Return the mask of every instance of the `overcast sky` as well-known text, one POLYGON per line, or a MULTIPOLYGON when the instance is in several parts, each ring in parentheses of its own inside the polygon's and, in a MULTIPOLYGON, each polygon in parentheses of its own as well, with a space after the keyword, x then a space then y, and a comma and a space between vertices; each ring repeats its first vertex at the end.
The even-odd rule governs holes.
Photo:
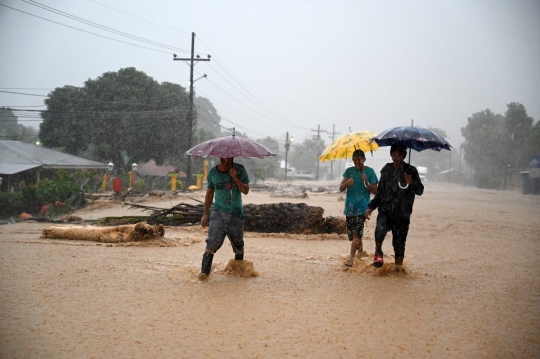
MULTIPOLYGON (((521 102, 536 122, 540 117, 540 0, 365 1, 355 0, 314 1, 270 0, 266 1, 90 0, 42 0, 38 2, 15 0, 0 0, 0 32, 0 91, 45 95, 54 88, 67 85, 82 86, 87 79, 94 79, 106 72, 133 66, 160 82, 168 81, 188 87, 189 67, 183 61, 173 61, 173 52, 182 57, 189 57, 192 31, 196 33, 195 50, 203 57, 210 53, 213 61, 197 63, 195 79, 207 73, 208 78, 196 82, 197 94, 210 100, 221 115, 223 127, 233 127, 253 138, 273 137, 283 142, 287 131, 299 141, 316 134, 318 126, 329 133, 321 134, 328 145, 334 125, 338 136, 349 131, 366 130, 378 132, 390 127, 410 124, 443 129, 455 148, 462 140, 461 129, 472 114, 488 108, 503 115, 509 102, 521 102), (45 10, 32 4, 40 4, 119 31, 176 48, 172 50, 114 34, 45 10)), ((42 106, 44 97, 23 95, 0 92, 0 106, 42 106)), ((25 123, 38 127, 38 121, 25 123)))

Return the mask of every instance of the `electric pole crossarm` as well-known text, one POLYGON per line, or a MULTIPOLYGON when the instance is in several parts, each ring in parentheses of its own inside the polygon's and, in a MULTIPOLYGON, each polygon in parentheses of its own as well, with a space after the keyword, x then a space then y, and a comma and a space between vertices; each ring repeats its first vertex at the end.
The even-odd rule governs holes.
MULTIPOLYGON (((174 61, 190 61, 193 59, 189 58, 173 58, 174 61)), ((195 59, 194 61, 196 62, 201 61, 211 61, 211 59, 195 59)))

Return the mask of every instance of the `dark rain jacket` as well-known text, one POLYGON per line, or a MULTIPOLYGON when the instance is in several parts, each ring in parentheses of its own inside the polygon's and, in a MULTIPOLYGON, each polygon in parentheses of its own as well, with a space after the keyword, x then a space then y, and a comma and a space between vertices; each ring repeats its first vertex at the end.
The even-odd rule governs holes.
POLYGON ((372 199, 367 207, 373 210, 378 209, 387 213, 391 216, 399 218, 410 218, 413 208, 415 195, 423 195, 424 187, 421 181, 417 170, 415 167, 403 162, 399 169, 395 169, 393 163, 387 163, 382 169, 379 183, 377 188, 377 192, 373 199, 372 199), (412 175, 413 183, 405 189, 400 188, 400 183, 403 188, 406 184, 404 175, 405 171, 412 175))

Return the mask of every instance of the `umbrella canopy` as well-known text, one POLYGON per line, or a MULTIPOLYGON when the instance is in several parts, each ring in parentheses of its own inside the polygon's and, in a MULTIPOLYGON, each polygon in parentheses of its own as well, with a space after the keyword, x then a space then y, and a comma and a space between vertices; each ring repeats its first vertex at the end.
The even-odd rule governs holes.
MULTIPOLYGON (((409 152, 409 165, 411 158, 411 153, 412 149, 420 152, 427 149, 438 151, 445 149, 450 151, 451 145, 443 138, 432 131, 421 127, 406 126, 397 127, 391 128, 380 133, 371 140, 375 142, 381 147, 390 146, 397 143, 401 143, 410 149, 409 152)), ((398 181, 400 188, 404 189, 408 187, 409 185, 402 186, 398 181)))
POLYGON ((375 135, 374 133, 367 131, 356 131, 340 137, 333 141, 322 153, 319 158, 322 163, 329 160, 344 159, 351 157, 354 151, 359 149, 365 152, 377 150, 380 146, 374 142, 370 142, 375 135))
POLYGON ((443 138, 432 131, 421 127, 407 126, 401 126, 388 129, 380 133, 373 138, 373 141, 377 143, 380 147, 390 146, 396 143, 401 143, 412 150, 421 151, 428 149, 439 151, 442 149, 450 150, 452 146, 443 138))
POLYGON ((276 156, 277 154, 273 152, 265 146, 253 140, 246 138, 233 135, 231 136, 227 136, 214 139, 208 140, 197 145, 186 152, 187 154, 196 157, 194 158, 205 157, 216 157, 229 158, 233 157, 252 158, 261 158, 269 156, 276 156))

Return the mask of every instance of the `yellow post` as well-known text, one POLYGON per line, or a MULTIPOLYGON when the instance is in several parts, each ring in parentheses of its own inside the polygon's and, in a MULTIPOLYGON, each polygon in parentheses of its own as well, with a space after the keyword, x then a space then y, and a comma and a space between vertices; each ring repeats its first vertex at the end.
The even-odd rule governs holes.
POLYGON ((202 189, 202 181, 203 175, 201 174, 197 174, 193 175, 196 176, 196 185, 198 189, 202 189))
POLYGON ((170 173, 171 179, 171 191, 176 191, 177 178, 177 174, 176 173, 172 173, 171 175, 170 173))
POLYGON ((133 175, 132 171, 130 171, 128 172, 129 178, 129 187, 133 187, 134 183, 133 185, 133 175))
POLYGON ((203 181, 207 182, 208 169, 209 165, 208 161, 206 160, 204 160, 203 163, 203 181))
POLYGON ((108 180, 108 175, 109 174, 105 173, 103 179, 102 185, 101 187, 101 191, 104 192, 106 191, 106 187, 108 180))

